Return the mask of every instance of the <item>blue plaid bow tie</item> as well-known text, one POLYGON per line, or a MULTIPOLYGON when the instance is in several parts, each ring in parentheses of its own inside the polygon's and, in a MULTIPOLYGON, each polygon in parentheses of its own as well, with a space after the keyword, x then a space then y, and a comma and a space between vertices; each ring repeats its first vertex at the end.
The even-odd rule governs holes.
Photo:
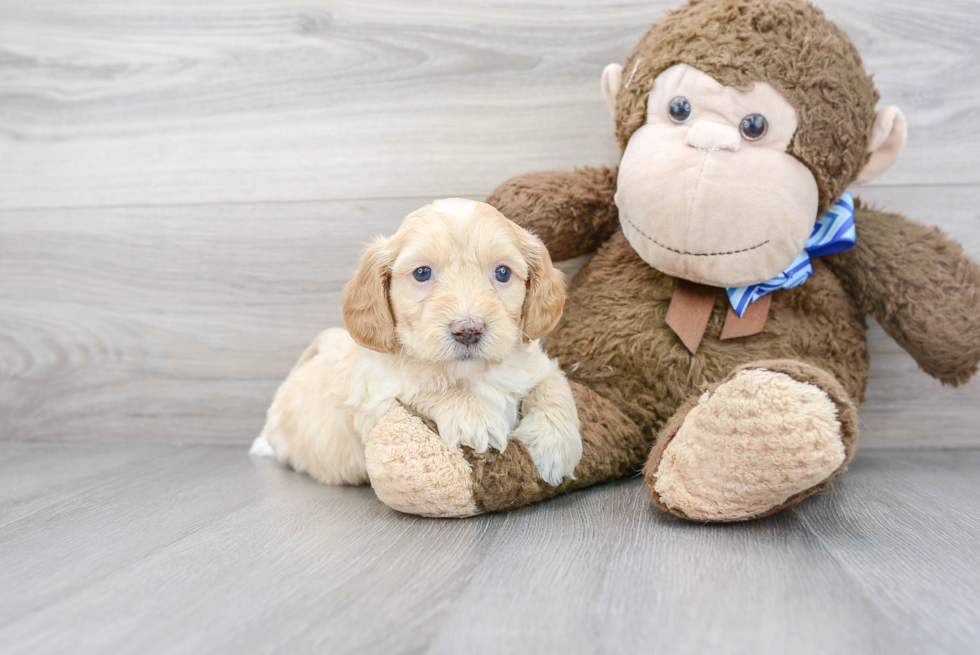
POLYGON ((824 215, 818 219, 804 249, 787 269, 769 281, 752 285, 728 288, 727 293, 734 311, 741 317, 752 302, 775 290, 793 288, 805 282, 813 273, 811 258, 840 252, 854 246, 856 237, 853 199, 850 192, 845 192, 824 215))

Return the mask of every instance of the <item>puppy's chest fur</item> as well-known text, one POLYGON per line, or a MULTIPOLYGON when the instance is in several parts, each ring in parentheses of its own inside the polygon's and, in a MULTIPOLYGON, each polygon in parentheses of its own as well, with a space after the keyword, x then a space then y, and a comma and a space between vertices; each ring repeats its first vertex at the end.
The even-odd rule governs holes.
POLYGON ((399 398, 400 401, 435 421, 438 426, 442 418, 451 413, 480 411, 477 408, 504 416, 510 429, 515 428, 519 422, 520 404, 531 388, 507 388, 489 376, 480 376, 480 378, 459 380, 449 383, 448 386, 406 390, 399 398))
POLYGON ((386 413, 390 407, 399 402, 434 421, 439 429, 450 423, 457 424, 484 418, 499 423, 503 418, 511 430, 519 424, 522 400, 548 375, 549 359, 535 342, 530 346, 521 346, 503 361, 485 371, 463 377, 453 377, 421 367, 407 366, 367 367, 375 374, 359 382, 364 394, 354 392, 348 401, 355 411, 365 415, 364 428, 386 413), (365 404, 360 401, 372 396, 385 401, 365 404))

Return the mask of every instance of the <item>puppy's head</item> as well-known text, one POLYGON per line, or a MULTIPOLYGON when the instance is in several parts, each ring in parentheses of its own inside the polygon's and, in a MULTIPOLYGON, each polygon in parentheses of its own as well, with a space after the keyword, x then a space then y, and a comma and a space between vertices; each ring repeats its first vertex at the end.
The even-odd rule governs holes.
POLYGON ((489 204, 452 198, 433 203, 409 215, 393 237, 376 239, 367 249, 354 279, 344 290, 344 320, 354 340, 366 348, 385 353, 402 352, 417 359, 456 368, 498 363, 521 341, 527 343, 551 332, 561 316, 564 300, 563 274, 554 268, 547 250, 539 239, 507 219, 489 204))

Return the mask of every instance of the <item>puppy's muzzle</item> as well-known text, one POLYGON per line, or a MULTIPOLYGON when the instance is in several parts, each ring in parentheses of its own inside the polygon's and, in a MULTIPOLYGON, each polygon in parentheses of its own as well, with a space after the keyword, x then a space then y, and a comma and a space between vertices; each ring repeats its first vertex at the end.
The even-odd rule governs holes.
POLYGON ((454 321, 450 327, 454 340, 458 343, 469 346, 476 344, 482 338, 485 327, 485 323, 482 321, 470 319, 454 321))

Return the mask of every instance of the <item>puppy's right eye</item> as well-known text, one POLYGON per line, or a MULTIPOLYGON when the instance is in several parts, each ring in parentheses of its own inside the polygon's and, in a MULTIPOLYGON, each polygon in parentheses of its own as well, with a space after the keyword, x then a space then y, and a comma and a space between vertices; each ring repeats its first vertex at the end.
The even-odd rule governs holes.
POLYGON ((428 281, 431 277, 431 268, 423 266, 418 268, 414 271, 414 277, 417 281, 422 282, 428 281))

